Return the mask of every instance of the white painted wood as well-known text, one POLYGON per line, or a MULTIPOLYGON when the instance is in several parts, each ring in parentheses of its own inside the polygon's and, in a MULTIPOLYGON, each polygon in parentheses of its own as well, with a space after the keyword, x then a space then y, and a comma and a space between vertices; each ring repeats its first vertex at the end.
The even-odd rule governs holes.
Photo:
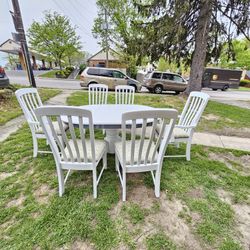
MULTIPOLYGON (((154 108, 146 106, 140 105, 127 105, 105 104, 103 105, 91 105, 81 106, 81 108, 88 110, 92 112, 94 128, 97 129, 105 129, 106 133, 105 139, 108 143, 109 147, 108 148, 108 153, 115 154, 114 148, 114 144, 122 139, 119 136, 119 130, 121 129, 122 119, 122 114, 126 112, 135 111, 155 110, 154 108)), ((77 118, 72 117, 72 122, 75 126, 79 126, 79 122, 77 118)), ((83 127, 86 128, 89 126, 87 120, 83 119, 83 127)), ((141 127, 143 120, 138 120, 136 126, 137 127, 141 127)), ((68 122, 67 116, 62 116, 62 121, 66 123, 68 122)))
POLYGON ((173 109, 156 109, 152 110, 127 112, 122 115, 122 141, 115 143, 116 165, 116 169, 118 172, 122 187, 122 198, 124 202, 126 199, 126 173, 145 172, 150 171, 152 175, 155 186, 155 193, 156 197, 160 197, 160 181, 161 171, 164 155, 172 133, 177 117, 177 111, 173 109), (136 126, 139 122, 142 126, 140 138, 136 137, 136 126), (157 125, 160 120, 162 125, 159 130, 159 136, 155 136, 157 128, 157 125), (149 139, 146 139, 146 130, 149 126, 151 130, 151 134, 149 139), (129 131, 130 138, 128 139, 128 133, 129 131), (122 166, 120 171, 119 164, 122 166))
MULTIPOLYGON (((46 139, 46 138, 42 130, 42 128, 35 114, 34 110, 39 107, 42 107, 43 105, 42 101, 36 88, 24 88, 16 91, 15 94, 20 105, 22 109, 31 131, 33 143, 33 157, 37 157, 38 152, 39 153, 52 153, 49 151, 40 151, 38 148, 38 143, 37 139, 46 139)), ((67 130, 67 126, 63 123, 64 130, 67 130)))
POLYGON ((97 188, 99 181, 104 169, 107 167, 107 144, 103 141, 95 140, 94 131, 93 120, 91 111, 76 107, 56 106, 48 106, 35 109, 35 113, 44 131, 46 137, 49 143, 53 153, 56 165, 59 185, 59 196, 62 196, 64 192, 64 187, 71 170, 91 170, 93 174, 93 194, 94 198, 97 198, 97 188), (66 135, 62 125, 62 116, 66 116, 69 124, 69 133, 66 135), (86 140, 83 128, 83 120, 87 121, 90 134, 90 139, 86 140), (73 117, 78 120, 80 127, 80 133, 77 132, 73 122, 73 117), (102 158, 103 162, 103 166, 98 178, 96 169, 102 158), (58 126, 62 136, 60 137, 56 131, 56 126, 58 126), (69 170, 65 178, 64 177, 63 170, 69 170))
POLYGON ((178 124, 173 131, 173 134, 171 142, 177 145, 177 146, 182 142, 186 143, 186 154, 184 155, 168 155, 164 157, 186 157, 186 161, 190 161, 191 157, 191 149, 192 139, 194 131, 197 126, 200 119, 204 110, 205 109, 210 97, 208 94, 200 92, 191 92, 186 103, 184 108, 180 116, 178 124), (176 128, 185 131, 188 136, 182 137, 178 137, 178 139, 175 135, 175 132, 176 128))
POLYGON ((134 104, 134 98, 135 88, 133 86, 123 85, 119 85, 115 87, 115 96, 116 104, 134 104))
POLYGON ((108 86, 104 84, 90 84, 88 89, 89 97, 89 105, 98 105, 107 104, 108 90, 108 86))

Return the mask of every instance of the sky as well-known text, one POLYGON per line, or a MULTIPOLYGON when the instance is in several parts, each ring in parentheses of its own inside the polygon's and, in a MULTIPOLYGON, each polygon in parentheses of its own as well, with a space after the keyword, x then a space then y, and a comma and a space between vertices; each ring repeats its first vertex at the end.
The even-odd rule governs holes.
MULTIPOLYGON (((91 30, 93 25, 94 19, 97 15, 97 9, 95 0, 19 0, 19 3, 22 15, 25 32, 28 29, 34 20, 40 22, 43 18, 44 14, 42 13, 47 10, 55 11, 68 17, 70 20, 73 26, 77 26, 76 32, 81 38, 83 50, 93 54, 100 50, 100 46, 98 45, 97 40, 93 38, 91 30)), ((0 44, 12 37, 11 32, 15 32, 13 21, 11 16, 8 10, 12 10, 12 4, 11 0, 0 0, 0 44)), ((6 58, 7 54, 0 52, 0 65, 4 65, 6 62, 6 58)))

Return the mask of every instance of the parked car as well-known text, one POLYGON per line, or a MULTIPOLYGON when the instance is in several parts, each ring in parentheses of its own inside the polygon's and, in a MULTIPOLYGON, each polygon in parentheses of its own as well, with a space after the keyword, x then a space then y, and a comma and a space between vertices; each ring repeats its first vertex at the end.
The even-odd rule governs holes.
POLYGON ((221 68, 206 68, 203 75, 202 86, 203 87, 213 88, 211 89, 215 91, 220 88, 222 91, 225 91, 229 88, 237 88, 239 87, 240 79, 241 79, 242 71, 240 70, 220 69, 221 68))
POLYGON ((6 88, 10 86, 10 83, 8 78, 3 67, 0 66, 0 88, 6 88))
POLYGON ((0 78, 4 78, 6 74, 4 69, 1 65, 0 67, 0 78))
POLYGON ((159 94, 163 92, 161 91, 175 91, 176 94, 179 94, 181 92, 185 91, 185 90, 187 86, 187 82, 183 77, 179 75, 174 73, 167 72, 153 71, 155 72, 148 73, 145 77, 143 81, 143 86, 147 88, 150 92, 153 92, 159 94))
POLYGON ((98 84, 96 83, 102 84, 106 84, 110 90, 114 90, 116 85, 127 85, 135 87, 135 91, 140 91, 142 86, 142 84, 138 81, 129 77, 117 69, 106 68, 96 67, 87 67, 81 74, 80 80, 80 85, 83 87, 88 87, 90 83, 91 84, 98 84))

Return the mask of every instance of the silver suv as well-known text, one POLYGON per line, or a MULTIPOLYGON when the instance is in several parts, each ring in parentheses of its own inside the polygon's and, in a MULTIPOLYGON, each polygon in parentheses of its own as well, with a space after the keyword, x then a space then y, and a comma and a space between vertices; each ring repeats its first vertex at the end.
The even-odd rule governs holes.
POLYGON ((175 91, 177 95, 181 92, 185 91, 185 90, 187 86, 187 82, 183 77, 179 75, 174 73, 166 72, 155 71, 150 73, 149 73, 144 77, 143 86, 147 88, 150 92, 153 92, 159 94, 163 92, 161 91, 175 91))
POLYGON ((128 85, 133 86, 135 87, 135 91, 140 91, 142 86, 141 83, 129 77, 120 71, 116 69, 107 68, 95 67, 87 67, 82 73, 80 79, 80 85, 83 87, 87 87, 90 85, 88 84, 93 84, 98 83, 108 85, 109 89, 114 90, 116 85, 128 85))

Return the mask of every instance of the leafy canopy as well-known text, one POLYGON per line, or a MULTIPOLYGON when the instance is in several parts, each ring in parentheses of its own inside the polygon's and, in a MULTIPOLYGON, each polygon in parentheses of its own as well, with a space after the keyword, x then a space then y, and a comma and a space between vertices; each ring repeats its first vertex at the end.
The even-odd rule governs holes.
POLYGON ((61 67, 61 62, 69 53, 73 53, 77 51, 81 48, 80 37, 76 35, 75 28, 76 27, 72 27, 68 18, 55 12, 51 13, 52 12, 45 12, 45 15, 44 19, 41 23, 34 21, 28 31, 29 42, 34 49, 41 53, 46 54, 48 59, 55 60, 61 67))

